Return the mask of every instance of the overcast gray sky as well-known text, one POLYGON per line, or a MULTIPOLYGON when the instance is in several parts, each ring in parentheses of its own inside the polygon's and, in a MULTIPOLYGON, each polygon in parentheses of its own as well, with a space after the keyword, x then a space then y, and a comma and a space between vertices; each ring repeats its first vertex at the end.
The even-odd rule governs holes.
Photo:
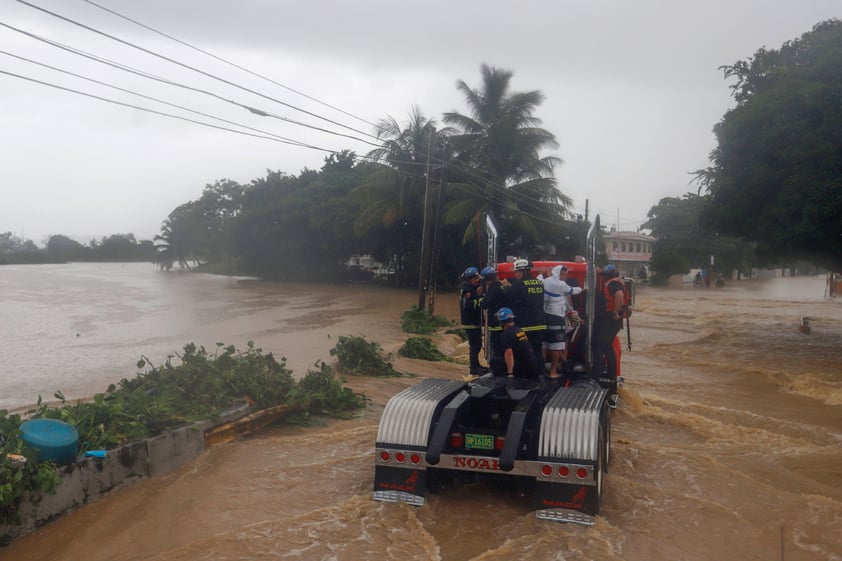
MULTIPOLYGON (((514 91, 540 89, 547 97, 537 114, 561 144, 557 154, 565 163, 556 170, 560 189, 574 200, 574 211, 583 212, 586 202, 610 224, 620 221, 621 229, 635 229, 658 199, 695 190, 688 172, 704 167, 715 143, 711 128, 733 104, 719 66, 750 57, 761 46, 776 48, 825 19, 842 17, 839 0, 717 0, 690 3, 673 0, 602 1, 544 0, 431 0, 421 3, 379 0, 335 1, 179 0, 96 0, 99 4, 228 59, 371 122, 389 114, 404 122, 412 103, 437 120, 444 111, 466 111, 455 83, 459 78, 478 88, 481 63, 512 70, 514 91)), ((304 167, 320 168, 325 153, 212 129, 94 100, 0 74, 0 232, 10 231, 41 243, 51 234, 65 234, 87 241, 90 237, 132 232, 139 238, 152 238, 173 207, 199 197, 205 185, 223 177, 246 183, 271 169, 296 174, 304 167)), ((0 49, 224 118, 329 149, 366 152, 372 148, 363 143, 264 117, 204 95, 157 83, 75 56, 0 26, 0 49)), ((335 130, 339 128, 142 53, 11 0, 0 0, 1 23, 280 115, 335 130)), ((369 132, 367 124, 224 65, 109 14, 81 0, 27 0, 42 7, 294 105, 369 132)), ((0 55, 0 69, 160 111, 209 120, 0 55)))

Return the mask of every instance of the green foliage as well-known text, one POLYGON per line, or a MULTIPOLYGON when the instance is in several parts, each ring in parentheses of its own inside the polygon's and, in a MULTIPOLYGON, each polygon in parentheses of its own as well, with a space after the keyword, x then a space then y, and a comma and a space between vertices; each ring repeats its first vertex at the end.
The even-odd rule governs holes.
POLYGON ((657 277, 665 279, 673 274, 686 274, 694 267, 707 267, 710 263, 710 256, 714 256, 717 269, 723 270, 735 269, 743 272, 750 269, 754 260, 754 245, 740 239, 717 234, 702 220, 705 210, 710 201, 710 197, 689 193, 681 197, 668 197, 662 199, 648 211, 649 220, 642 226, 649 229, 656 238, 651 265, 657 277))
POLYGON ((454 127, 455 133, 450 137, 458 155, 452 165, 457 171, 457 179, 468 186, 460 190, 463 196, 449 204, 446 223, 462 226, 462 244, 475 243, 483 214, 489 213, 497 220, 502 250, 517 254, 534 253, 542 243, 559 241, 564 235, 563 220, 572 201, 557 189, 553 168, 562 162, 558 157, 545 155, 543 151, 558 149, 555 135, 540 127, 541 121, 534 113, 545 98, 539 90, 522 92, 512 91, 510 85, 513 75, 512 71, 481 65, 482 85, 475 90, 462 80, 456 83, 468 108, 467 114, 452 112, 444 114, 444 121, 454 127))
POLYGON ((453 325, 451 321, 441 316, 433 316, 426 310, 419 310, 417 306, 413 305, 410 309, 401 314, 401 326, 403 330, 408 333, 419 334, 423 335, 432 333, 439 328, 453 325))
POLYGON ((453 360, 439 351, 430 338, 426 337, 412 337, 405 342, 403 346, 399 349, 398 354, 409 358, 413 358, 431 361, 443 361, 450 362, 453 360))
POLYGON ((384 354, 382 347, 374 341, 367 341, 364 337, 356 336, 340 336, 336 345, 330 352, 331 356, 337 357, 339 371, 346 374, 351 375, 390 377, 403 376, 400 372, 393 369, 390 354, 384 354))
POLYGON ((760 48, 751 59, 723 67, 726 78, 734 78, 733 95, 737 103, 714 128, 718 144, 711 154, 711 166, 699 172, 699 177, 711 196, 709 218, 719 233, 742 236, 757 242, 760 254, 768 261, 803 257, 833 269, 842 269, 842 134, 842 111, 840 104, 842 93, 842 20, 829 20, 820 23, 799 38, 785 43, 779 50, 760 48))
POLYGON ((298 382, 289 399, 289 403, 296 405, 308 414, 320 414, 340 418, 350 418, 355 411, 365 406, 365 398, 342 386, 331 367, 320 361, 316 363, 317 370, 310 369, 306 375, 298 382))
POLYGON ((28 447, 22 439, 20 431, 21 417, 16 414, 9 415, 6 410, 0 410, 0 526, 19 522, 18 508, 25 495, 30 492, 53 493, 59 481, 55 466, 52 462, 37 462, 37 453, 28 447), (12 460, 9 454, 24 457, 24 462, 12 460))
MULTIPOLYGON (((330 368, 321 363, 319 370, 309 372, 297 385, 283 359, 279 362, 249 342, 245 351, 219 343, 213 354, 191 343, 185 346, 177 365, 171 356, 162 366, 153 366, 145 356, 138 361, 137 368, 151 367, 130 380, 124 379, 107 393, 95 395, 92 401, 67 402, 60 391, 54 395, 61 403, 57 406, 42 403, 40 397, 36 408, 28 412, 31 418, 48 418, 64 421, 74 426, 80 435, 81 450, 109 449, 154 435, 189 422, 213 418, 239 401, 246 400, 258 409, 284 404, 290 405, 306 418, 314 414, 346 418, 365 405, 364 399, 343 387, 330 368)), ((28 491, 52 492, 59 479, 52 462, 38 462, 36 453, 25 445, 20 434, 21 417, 0 410, 0 524, 16 522, 19 503, 28 491), (6 454, 19 454, 28 460, 24 463, 14 463, 6 454)))
POLYGON ((92 240, 87 247, 63 235, 52 235, 42 250, 33 241, 16 236, 10 232, 0 233, 0 264, 59 263, 70 261, 148 261, 154 254, 153 244, 150 240, 137 241, 133 234, 117 234, 92 240))
MULTIPOLYGON (((279 364, 271 354, 264 354, 250 342, 245 352, 237 351, 233 345, 226 346, 219 342, 214 354, 191 343, 184 346, 184 352, 178 356, 179 364, 174 363, 171 356, 161 367, 154 367, 130 380, 124 378, 115 392, 95 395, 92 401, 67 404, 60 392, 55 396, 63 402, 59 408, 45 404, 30 412, 34 416, 61 420, 77 427, 83 449, 106 449, 157 434, 185 423, 213 417, 238 401, 247 400, 259 408, 265 408, 285 402, 295 383, 283 360, 279 364)), ((138 362, 138 369, 151 365, 145 357, 138 362)))

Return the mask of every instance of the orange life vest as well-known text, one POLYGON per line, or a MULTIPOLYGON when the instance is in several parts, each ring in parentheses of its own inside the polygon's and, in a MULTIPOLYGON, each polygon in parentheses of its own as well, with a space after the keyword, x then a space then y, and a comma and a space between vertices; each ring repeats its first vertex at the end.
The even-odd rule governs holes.
POLYGON ((620 279, 613 278, 604 284, 603 288, 606 305, 605 311, 613 313, 615 309, 615 298, 614 296, 618 289, 615 287, 618 286, 623 290, 623 303, 619 314, 620 318, 627 318, 631 316, 631 297, 629 289, 620 279), (613 291, 608 288, 615 284, 613 291))

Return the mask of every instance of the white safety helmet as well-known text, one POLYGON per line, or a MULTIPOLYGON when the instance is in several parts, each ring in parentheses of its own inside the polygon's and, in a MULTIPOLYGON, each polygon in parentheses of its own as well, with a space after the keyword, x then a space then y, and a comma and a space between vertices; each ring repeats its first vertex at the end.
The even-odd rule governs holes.
POLYGON ((532 268, 530 262, 526 259, 515 259, 513 263, 513 269, 516 271, 528 271, 532 268))

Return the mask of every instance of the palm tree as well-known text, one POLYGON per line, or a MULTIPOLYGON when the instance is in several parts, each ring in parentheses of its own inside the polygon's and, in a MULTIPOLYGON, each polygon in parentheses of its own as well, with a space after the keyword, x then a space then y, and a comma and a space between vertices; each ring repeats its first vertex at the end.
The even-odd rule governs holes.
MULTIPOLYGON (((444 133, 436 130, 436 122, 426 118, 417 106, 413 106, 405 123, 400 123, 390 115, 377 122, 374 131, 382 146, 370 152, 368 157, 383 164, 367 181, 355 190, 353 195, 360 204, 361 212, 355 223, 355 232, 361 236, 378 228, 385 229, 390 235, 390 251, 398 255, 399 268, 405 257, 419 246, 421 235, 427 163, 427 153, 431 144, 432 134, 433 159, 439 162, 443 147, 444 133)), ((417 259, 408 260, 417 263, 417 259)), ((404 271, 410 275, 413 271, 404 271)))
POLYGON ((169 271, 176 262, 180 267, 192 270, 188 261, 198 262, 197 255, 197 240, 201 238, 196 232, 196 223, 194 218, 199 207, 195 200, 181 205, 174 210, 163 223, 161 229, 161 234, 154 236, 155 248, 157 253, 153 261, 160 269, 169 271))
POLYGON ((533 114, 545 97, 540 91, 510 92, 512 72, 482 65, 482 90, 471 89, 462 79, 456 85, 464 95, 470 115, 455 112, 445 113, 444 121, 454 126, 458 132, 450 138, 454 147, 462 181, 474 185, 460 200, 451 203, 445 218, 447 223, 466 225, 463 242, 473 239, 481 214, 490 213, 502 221, 504 241, 511 243, 519 236, 535 240, 566 217, 571 200, 559 191, 554 176, 554 167, 562 162, 558 157, 541 155, 544 150, 559 148, 554 135, 541 127, 542 121, 533 114))

